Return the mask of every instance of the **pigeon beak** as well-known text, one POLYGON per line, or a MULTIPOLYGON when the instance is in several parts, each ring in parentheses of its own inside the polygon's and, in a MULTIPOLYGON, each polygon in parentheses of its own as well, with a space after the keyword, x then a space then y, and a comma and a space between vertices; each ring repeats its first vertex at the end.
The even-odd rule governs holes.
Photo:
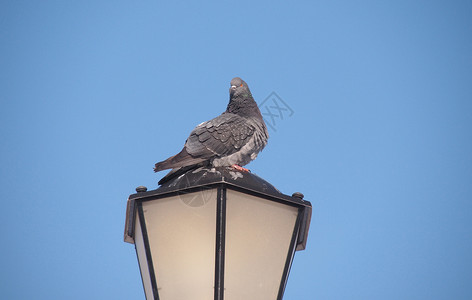
POLYGON ((233 96, 234 92, 235 94, 236 86, 232 85, 230 89, 230 96, 233 96))

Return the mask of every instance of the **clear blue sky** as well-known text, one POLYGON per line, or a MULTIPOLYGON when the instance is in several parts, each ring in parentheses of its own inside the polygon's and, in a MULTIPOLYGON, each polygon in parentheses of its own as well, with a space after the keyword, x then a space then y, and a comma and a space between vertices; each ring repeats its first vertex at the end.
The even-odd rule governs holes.
POLYGON ((0 3, 0 180, 2 233, 0 290, 2 299, 145 299, 133 246, 123 242, 126 199, 141 184, 153 190, 164 173, 153 174, 153 164, 179 151, 193 127, 221 113, 227 106, 229 81, 237 75, 246 80, 259 104, 274 90, 294 112, 275 119, 268 146, 248 168, 287 194, 301 191, 314 207, 307 249, 296 254, 284 300, 376 299, 472 299, 472 3, 468 1, 267 1, 216 1, 212 2, 152 1, 4 1, 0 3))

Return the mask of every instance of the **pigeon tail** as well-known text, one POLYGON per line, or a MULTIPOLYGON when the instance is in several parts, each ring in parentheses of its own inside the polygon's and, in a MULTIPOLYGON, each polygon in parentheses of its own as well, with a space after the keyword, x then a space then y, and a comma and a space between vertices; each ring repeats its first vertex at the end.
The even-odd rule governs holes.
POLYGON ((173 169, 162 178, 159 180, 158 185, 161 185, 178 177, 186 173, 191 170, 196 169, 203 166, 205 164, 195 164, 197 165, 186 166, 173 169))
POLYGON ((169 158, 161 162, 156 163, 154 168, 154 172, 158 172, 163 170, 170 169, 179 168, 179 167, 195 165, 204 161, 208 159, 204 158, 196 158, 192 156, 187 152, 185 148, 182 151, 176 155, 169 158))

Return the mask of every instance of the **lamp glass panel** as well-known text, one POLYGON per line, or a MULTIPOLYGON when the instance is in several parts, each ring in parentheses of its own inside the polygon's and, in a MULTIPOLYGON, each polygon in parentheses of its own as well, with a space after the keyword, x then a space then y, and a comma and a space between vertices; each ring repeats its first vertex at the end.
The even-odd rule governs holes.
POLYGON ((214 294, 215 244, 216 222, 216 207, 217 189, 207 189, 201 191, 143 202, 143 208, 157 283, 160 300, 184 299, 203 300, 212 299, 214 294))
POLYGON ((138 216, 136 216, 135 233, 134 242, 135 240, 135 247, 138 259, 139 267, 140 267, 143 284, 144 289, 146 297, 146 299, 154 299, 153 294, 152 287, 146 255, 140 221, 138 216))
POLYGON ((227 193, 226 214, 226 233, 224 293, 224 300, 275 300, 277 297, 298 213, 298 208, 228 189, 227 193))

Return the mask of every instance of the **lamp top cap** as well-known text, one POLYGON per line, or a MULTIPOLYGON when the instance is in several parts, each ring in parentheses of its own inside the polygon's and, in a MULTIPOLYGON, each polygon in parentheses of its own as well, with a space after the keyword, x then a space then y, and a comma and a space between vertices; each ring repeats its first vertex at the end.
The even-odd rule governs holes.
POLYGON ((216 167, 212 168, 206 167, 199 167, 199 168, 188 170, 188 171, 165 182, 156 190, 147 191, 147 192, 142 189, 136 194, 131 195, 130 199, 175 192, 177 191, 200 187, 208 186, 216 184, 224 184, 252 191, 270 196, 286 198, 296 198, 297 201, 306 202, 306 204, 310 205, 308 201, 303 200, 303 197, 301 193, 297 193, 291 196, 292 197, 283 194, 271 184, 265 180, 251 172, 245 172, 236 170, 230 167, 216 167))

